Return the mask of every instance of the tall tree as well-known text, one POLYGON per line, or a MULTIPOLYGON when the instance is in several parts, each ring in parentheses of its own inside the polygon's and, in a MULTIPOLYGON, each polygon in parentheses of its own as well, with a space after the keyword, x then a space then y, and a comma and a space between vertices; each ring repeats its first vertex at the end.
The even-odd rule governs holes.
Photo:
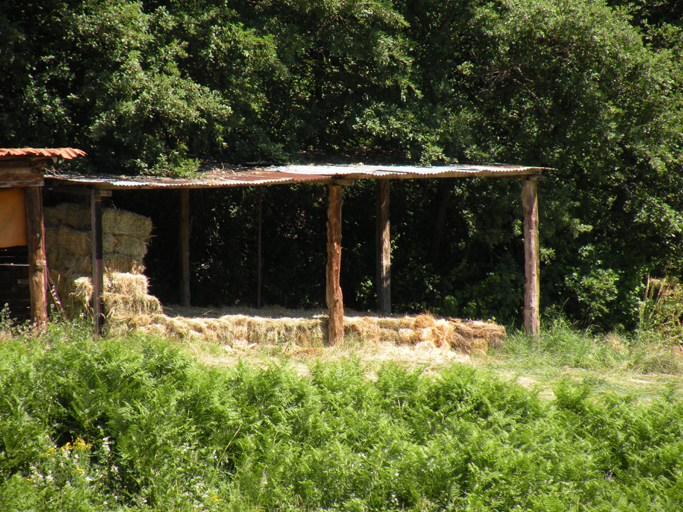
MULTIPOLYGON (((90 169, 135 173, 195 170, 202 159, 236 162, 292 160, 311 150, 327 153, 360 146, 377 147, 418 163, 503 161, 557 167, 540 189, 544 306, 557 305, 573 318, 606 326, 634 324, 645 275, 683 277, 683 94, 683 12, 679 1, 601 0, 281 0, 86 0, 0 1, 0 136, 4 145, 75 146, 88 150, 90 169)), ((395 246, 394 297, 398 309, 429 309, 451 315, 516 318, 520 308, 521 228, 518 184, 496 180, 475 180, 471 182, 405 183, 393 188, 395 246)), ((355 273, 344 277, 359 307, 370 307, 373 270, 362 226, 372 194, 370 186, 348 191, 347 221, 357 235, 347 236, 355 273)), ((280 232, 300 229, 313 241, 321 228, 305 215, 285 215, 280 232)), ((234 212, 233 200, 211 195, 213 212, 234 212)), ((252 256, 247 245, 237 254, 231 268, 242 268, 252 256)), ((297 198, 317 206, 319 198, 312 189, 300 189, 297 198)), ((222 267, 207 254, 208 264, 197 270, 208 283, 211 269, 222 267)), ((220 240, 224 232, 217 228, 207 243, 227 252, 220 240)), ((297 302, 289 289, 271 290, 285 301, 297 302)), ((288 191, 277 190, 270 199, 284 205, 288 191)), ((302 272, 314 283, 316 272, 302 272)), ((249 230, 247 214, 240 217, 249 230)))

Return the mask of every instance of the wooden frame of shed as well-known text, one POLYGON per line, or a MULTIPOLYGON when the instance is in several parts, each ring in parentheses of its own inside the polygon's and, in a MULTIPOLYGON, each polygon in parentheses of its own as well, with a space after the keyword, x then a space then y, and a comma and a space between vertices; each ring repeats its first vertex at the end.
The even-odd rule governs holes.
POLYGON ((3 196, 0 206, 0 249, 27 246, 28 254, 27 263, 14 261, 10 258, 0 262, 3 275, 15 277, 3 279, 6 296, 21 304, 21 300, 15 298, 22 293, 16 289, 22 288, 25 281, 28 286, 30 318, 37 326, 45 326, 48 318, 48 275, 46 257, 42 191, 43 181, 43 168, 59 159, 69 159, 86 155, 83 151, 70 148, 0 148, 0 192, 3 196))
POLYGON ((190 253, 189 190, 195 188, 219 188, 304 183, 328 185, 327 235, 326 300, 329 314, 328 327, 328 341, 333 344, 341 340, 344 334, 343 323, 344 313, 343 296, 340 284, 343 188, 359 180, 373 179, 377 181, 377 286, 378 308, 381 313, 390 314, 391 308, 389 187, 390 180, 483 177, 504 177, 522 180, 521 198, 524 222, 525 286, 523 315, 525 332, 537 338, 540 333, 539 298, 540 292, 537 183, 543 172, 554 170, 549 168, 512 165, 455 165, 428 167, 369 165, 336 166, 332 165, 291 165, 254 170, 236 171, 214 170, 202 174, 202 179, 178 179, 151 177, 128 177, 57 175, 47 177, 53 189, 87 194, 91 196, 93 255, 93 308, 98 332, 102 319, 102 287, 103 279, 102 256, 101 199, 116 190, 177 189, 181 194, 179 225, 181 256, 181 273, 180 300, 182 305, 190 306, 190 253))

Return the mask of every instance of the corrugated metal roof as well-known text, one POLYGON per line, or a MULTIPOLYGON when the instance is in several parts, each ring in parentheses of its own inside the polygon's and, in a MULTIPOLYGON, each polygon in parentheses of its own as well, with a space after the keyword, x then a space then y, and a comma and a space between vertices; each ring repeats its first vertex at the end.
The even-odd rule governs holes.
POLYGON ((45 177, 66 185, 78 185, 110 190, 121 189, 194 188, 214 188, 296 183, 300 182, 317 183, 329 183, 336 179, 413 179, 459 177, 520 177, 540 174, 544 171, 555 170, 550 168, 513 165, 455 165, 424 167, 406 166, 362 165, 289 165, 253 170, 233 170, 215 169, 192 179, 180 179, 146 176, 88 176, 59 174, 45 177))
POLYGON ((499 164, 485 165, 459 165, 430 166, 384 165, 352 165, 348 166, 330 165, 291 165, 280 168, 286 172, 330 175, 350 179, 356 179, 366 177, 370 179, 386 178, 399 179, 412 179, 426 177, 460 177, 483 176, 518 176, 536 174, 546 170, 554 170, 549 168, 499 164))
POLYGON ((18 157, 22 156, 31 157, 59 157, 67 159, 72 159, 78 156, 86 156, 85 152, 81 150, 73 148, 0 148, 0 157, 9 157, 7 156, 18 157))

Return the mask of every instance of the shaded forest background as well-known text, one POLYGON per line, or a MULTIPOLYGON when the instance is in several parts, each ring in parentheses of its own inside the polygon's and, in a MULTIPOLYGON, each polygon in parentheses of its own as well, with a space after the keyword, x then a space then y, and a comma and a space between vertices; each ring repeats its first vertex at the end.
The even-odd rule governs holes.
MULTIPOLYGON (((0 140, 5 147, 79 147, 90 155, 74 165, 81 172, 191 176, 214 164, 265 164, 320 160, 429 164, 506 162, 558 168, 539 187, 542 259, 542 307, 585 325, 629 329, 636 325, 648 276, 679 279, 683 272, 683 5, 680 1, 520 0, 336 0, 150 1, 108 0, 0 1, 0 140)), ((520 322, 523 287, 520 183, 513 180, 475 179, 392 183, 393 309, 520 322)), ((264 302, 292 307, 324 303, 326 190, 321 186, 272 187, 263 190, 264 302)), ((258 190, 193 191, 193 300, 198 304, 255 303, 258 190)), ((342 284, 347 305, 360 309, 374 308, 374 186, 365 182, 345 190, 342 284)), ((164 300, 173 300, 177 281, 176 217, 178 197, 169 192, 114 195, 115 204, 153 217, 157 231, 147 259, 154 292, 164 300)))

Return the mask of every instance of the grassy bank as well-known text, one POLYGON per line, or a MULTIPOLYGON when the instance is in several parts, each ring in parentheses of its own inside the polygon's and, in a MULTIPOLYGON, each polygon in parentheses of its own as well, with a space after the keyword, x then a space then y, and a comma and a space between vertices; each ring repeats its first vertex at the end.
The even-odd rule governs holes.
MULTIPOLYGON (((423 364, 369 363, 358 357, 272 357, 223 365, 199 363, 210 359, 211 353, 153 338, 113 339, 93 342, 88 331, 69 324, 53 324, 45 336, 6 335, 0 344, 0 510, 502 510, 679 510, 683 501, 683 401, 673 384, 648 391, 647 399, 622 389, 617 394, 586 378, 574 379, 570 371, 653 372, 639 363, 637 349, 650 341, 621 339, 622 347, 601 348, 594 337, 556 325, 539 343, 513 335, 507 347, 476 366, 453 363, 427 369, 423 364), (564 369, 542 383, 552 389, 552 399, 513 382, 505 373, 550 372, 550 368, 564 369)), ((669 377, 679 371, 669 364, 669 377)))

